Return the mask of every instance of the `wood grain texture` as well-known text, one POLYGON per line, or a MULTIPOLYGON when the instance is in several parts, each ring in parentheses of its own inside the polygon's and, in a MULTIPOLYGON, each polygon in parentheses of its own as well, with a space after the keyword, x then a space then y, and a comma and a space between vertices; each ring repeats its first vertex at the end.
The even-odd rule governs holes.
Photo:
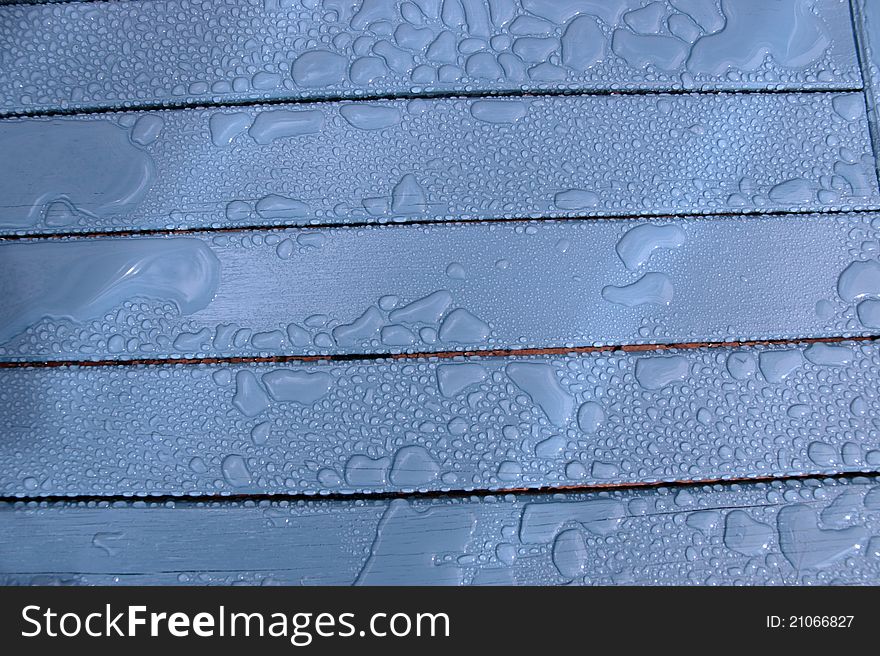
POLYGON ((174 495, 393 492, 420 490, 502 489, 762 477, 873 470, 880 466, 880 401, 876 384, 880 374, 880 347, 875 343, 726 348, 562 356, 412 360, 333 363, 22 368, 0 370, 0 494, 23 497, 62 495, 174 495))
POLYGON ((429 352, 795 338, 876 334, 880 325, 872 298, 880 293, 880 273, 873 248, 880 236, 880 217, 869 214, 789 216, 410 226, 268 232, 259 231, 139 238, 18 241, 0 243, 0 294, 7 300, 0 310, 0 359, 18 361, 429 352))
POLYGON ((148 105, 290 99, 474 92, 699 89, 817 89, 852 88, 861 84, 854 48, 848 2, 840 0, 786 0, 769 6, 762 0, 727 2, 661 2, 644 11, 636 0, 561 2, 554 0, 443 1, 329 2, 318 8, 308 0, 140 0, 136 2, 79 3, 0 7, 0 112, 45 111, 148 105))
POLYGON ((0 577, 6 584, 270 584, 516 584, 770 584, 878 584, 880 580, 880 489, 875 478, 858 478, 851 481, 817 480, 551 495, 379 501, 248 502, 238 503, 21 503, 0 505, 0 577))

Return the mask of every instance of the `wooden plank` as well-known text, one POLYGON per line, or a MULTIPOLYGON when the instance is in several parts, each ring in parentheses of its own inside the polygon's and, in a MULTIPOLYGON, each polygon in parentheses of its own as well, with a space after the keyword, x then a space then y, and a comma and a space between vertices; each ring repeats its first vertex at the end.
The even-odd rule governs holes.
POLYGON ((109 239, 19 240, 0 244, 0 359, 61 360, 411 352, 589 346, 600 344, 673 343, 877 334, 880 323, 876 310, 880 287, 876 246, 880 233, 880 217, 867 214, 561 222, 403 226, 270 232, 259 231, 109 239))
POLYGON ((875 342, 776 347, 713 348, 637 353, 296 364, 21 368, 0 370, 0 495, 23 497, 63 495, 166 495, 270 493, 382 492, 524 488, 779 476, 876 470, 880 465, 880 400, 875 392, 880 375, 880 346, 875 342))
POLYGON ((556 495, 348 502, 342 501, 227 503, 3 504, 0 511, 0 581, 21 584, 406 584, 652 584, 880 584, 880 489, 875 478, 859 478, 852 481, 815 480, 556 495))
POLYGON ((0 7, 0 113, 255 100, 402 95, 460 92, 711 89, 814 89, 857 88, 860 84, 847 0, 782 0, 769 5, 763 0, 711 2, 667 0, 642 10, 640 0, 582 0, 560 3, 555 0, 449 0, 325 2, 320 12, 307 0, 144 0, 136 1, 0 7))
POLYGON ((268 225, 291 225, 609 215, 729 213, 877 208, 880 204, 862 93, 835 94, 657 95, 497 99, 443 99, 202 109, 0 120, 0 227, 4 233, 54 233, 268 225))
POLYGON ((880 145, 880 115, 878 111, 880 99, 880 8, 876 2, 863 0, 852 0, 852 8, 854 16, 855 32, 858 38, 858 46, 863 78, 865 82, 865 93, 875 155, 880 145))

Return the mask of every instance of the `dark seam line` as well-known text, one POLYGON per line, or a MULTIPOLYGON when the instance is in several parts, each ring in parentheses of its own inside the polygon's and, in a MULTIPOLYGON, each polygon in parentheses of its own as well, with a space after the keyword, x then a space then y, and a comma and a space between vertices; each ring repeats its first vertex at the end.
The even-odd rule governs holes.
POLYGON ((681 350, 692 350, 714 348, 737 348, 751 346, 768 346, 850 342, 872 342, 880 340, 880 335, 866 335, 817 337, 709 342, 690 342, 642 344, 624 344, 599 346, 524 348, 401 353, 372 353, 305 355, 245 356, 189 358, 156 358, 81 360, 9 361, 0 362, 0 369, 30 368, 35 369, 66 367, 169 366, 213 365, 220 364, 302 363, 323 362, 329 364, 336 362, 368 362, 394 360, 440 360, 458 358, 521 357, 547 355, 567 355, 622 352, 627 353, 638 353, 676 349, 681 350))
MULTIPOLYGON (((230 575, 240 573, 268 573, 301 572, 301 569, 289 567, 279 567, 266 569, 262 568, 222 569, 181 569, 177 570, 159 569, 143 571, 122 572, 110 571, 36 570, 12 571, 4 571, 1 576, 5 577, 18 576, 65 576, 86 578, 91 577, 112 577, 117 578, 165 575, 174 574, 223 574, 230 575)), ((78 2, 107 1, 117 1, 115 0, 69 0, 78 2)), ((738 506, 735 508, 749 508, 749 506, 738 506)))
POLYGON ((692 488, 710 485, 733 486, 731 485, 812 480, 849 480, 861 477, 875 477, 878 473, 875 469, 831 474, 809 473, 778 476, 765 476, 698 479, 670 481, 613 483, 563 486, 544 486, 532 488, 515 488, 421 491, 406 492, 402 491, 368 493, 300 493, 202 494, 110 495, 106 496, 90 495, 0 496, 0 503, 13 504, 44 503, 133 503, 142 502, 158 504, 170 502, 203 503, 257 502, 266 501, 310 502, 333 501, 382 501, 400 499, 461 499, 495 497, 508 495, 537 496, 547 496, 561 493, 568 494, 665 488, 692 488))
MULTIPOLYGON (((96 3, 101 2, 106 3, 117 2, 117 0, 30 0, 11 0, 4 2, 0 2, 0 10, 5 7, 34 7, 42 5, 60 5, 77 4, 96 3)), ((128 2, 133 2, 136 0, 125 0, 128 2)))
POLYGON ((55 117, 77 115, 101 115, 106 114, 188 109, 199 110, 281 105, 309 105, 321 103, 410 100, 424 99, 428 100, 466 98, 531 98, 580 96, 585 97, 618 96, 701 95, 727 95, 834 94, 860 92, 864 91, 863 87, 846 86, 837 88, 787 88, 730 90, 722 89, 674 89, 670 88, 644 89, 571 89, 495 90, 487 89, 470 91, 465 89, 428 91, 416 93, 401 92, 384 94, 336 95, 302 98, 276 98, 232 100, 219 98, 213 101, 195 101, 139 103, 135 105, 111 107, 89 107, 43 110, 0 110, 0 119, 17 118, 55 117))
POLYGON ((408 226, 456 226, 561 222, 614 220, 730 218, 762 216, 776 217, 822 215, 836 216, 847 215, 866 215, 880 213, 880 200, 873 208, 860 209, 763 210, 759 208, 736 212, 719 212, 641 213, 573 216, 569 217, 517 217, 485 218, 473 220, 417 219, 416 220, 331 223, 224 226, 213 226, 186 228, 166 228, 108 231, 90 231, 59 233, 31 233, 0 235, 0 241, 59 240, 98 238, 189 235, 243 232, 277 232, 289 230, 312 231, 316 230, 377 229, 390 229, 408 226))
POLYGON ((872 103, 876 108, 877 100, 869 73, 871 63, 867 54, 868 39, 863 29, 863 20, 860 9, 857 5, 856 0, 849 0, 851 23, 857 61, 864 91, 862 94, 866 113, 866 119, 868 123, 868 136, 874 158, 874 166, 875 180, 880 181, 880 171, 878 171, 878 142, 880 127, 877 123, 877 115, 871 108, 872 103))

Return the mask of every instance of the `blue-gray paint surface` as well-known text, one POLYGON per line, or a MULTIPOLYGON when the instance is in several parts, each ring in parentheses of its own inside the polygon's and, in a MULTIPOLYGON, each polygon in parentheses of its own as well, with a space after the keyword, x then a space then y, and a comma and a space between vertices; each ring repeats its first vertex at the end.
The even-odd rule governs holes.
POLYGON ((563 584, 744 585, 880 584, 880 487, 874 476, 847 481, 815 480, 551 495, 512 495, 467 499, 229 503, 7 504, 0 506, 0 581, 9 584, 172 584, 176 585, 247 584, 559 585, 563 584))
POLYGON ((26 497, 61 495, 152 495, 362 492, 493 489, 779 476, 873 470, 880 466, 880 351, 876 343, 843 343, 804 346, 713 348, 627 353, 321 363, 23 368, 0 369, 0 495, 26 497))
MULTIPOLYGON (((262 1, 145 1, 0 7, 0 115, 129 107, 140 111, 0 120, 0 234, 240 227, 238 233, 0 242, 0 358, 21 360, 385 353, 869 335, 880 333, 880 218, 844 211, 880 208, 869 124, 877 142, 878 3, 854 0, 863 76, 859 73, 847 0, 626 0, 262 1), (684 214, 729 216, 485 224, 484 219, 684 214), (774 94, 556 95, 616 91, 789 91, 774 94), (266 231, 251 227, 353 224, 359 227, 266 231), (324 103, 253 105, 261 100, 337 99, 324 103), (362 224, 410 221, 433 225, 361 228, 362 224)), ((378 500, 369 494, 481 490, 852 473, 880 468, 880 352, 875 341, 613 353, 296 363, 15 368, 0 371, 0 489, 6 497, 358 493, 357 501, 0 503, 1 583, 710 584, 877 584, 880 579, 880 489, 875 478, 714 485, 604 492, 378 500)))
POLYGON ((847 0, 667 0, 643 7, 643 0, 419 0, 412 2, 385 0, 311 2, 304 0, 142 0, 117 2, 0 7, 0 112, 11 112, 259 100, 427 94, 452 91, 732 89, 807 89, 857 88, 861 85, 847 0))
POLYGON ((871 214, 461 224, 241 232, 171 236, 9 241, 0 245, 0 358, 24 360, 414 352, 586 346, 629 343, 672 343, 878 334, 880 287, 880 218, 871 214))

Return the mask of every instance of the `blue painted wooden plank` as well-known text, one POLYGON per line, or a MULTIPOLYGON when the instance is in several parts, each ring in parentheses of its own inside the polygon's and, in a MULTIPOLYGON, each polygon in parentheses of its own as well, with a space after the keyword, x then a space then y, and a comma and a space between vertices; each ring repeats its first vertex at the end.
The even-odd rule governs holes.
POLYGON ((669 343, 878 334, 880 217, 865 214, 471 224, 242 232, 106 239, 20 240, 0 244, 0 359, 61 360, 411 352, 584 346, 631 343, 669 343))
POLYGON ((855 31, 858 38, 859 55, 865 87, 865 94, 869 112, 869 119, 873 140, 875 154, 880 153, 880 116, 878 112, 880 97, 880 8, 874 0, 852 0, 852 10, 854 15, 855 31))
POLYGON ((330 363, 22 368, 0 369, 0 494, 8 496, 371 492, 487 489, 781 476, 880 469, 880 349, 875 342, 776 347, 709 348, 658 352, 330 363))
POLYGON ((0 507, 0 582, 22 584, 400 584, 457 585, 520 584, 874 584, 880 583, 880 487, 876 478, 858 478, 852 481, 816 480, 532 496, 528 495, 458 499, 286 503, 144 504, 5 504, 0 507))
POLYGON ((12 112, 256 100, 424 94, 463 91, 682 89, 805 89, 858 88, 860 84, 847 0, 730 0, 718 1, 670 0, 643 6, 642 0, 443 0, 367 0, 362 3, 328 0, 319 8, 307 0, 142 0, 130 2, 0 7, 0 112, 12 112))
POLYGON ((862 93, 839 94, 756 94, 541 97, 514 99, 445 99, 199 109, 0 121, 0 229, 6 233, 49 233, 231 226, 333 224, 376 222, 558 217, 878 208, 880 202, 862 93))

